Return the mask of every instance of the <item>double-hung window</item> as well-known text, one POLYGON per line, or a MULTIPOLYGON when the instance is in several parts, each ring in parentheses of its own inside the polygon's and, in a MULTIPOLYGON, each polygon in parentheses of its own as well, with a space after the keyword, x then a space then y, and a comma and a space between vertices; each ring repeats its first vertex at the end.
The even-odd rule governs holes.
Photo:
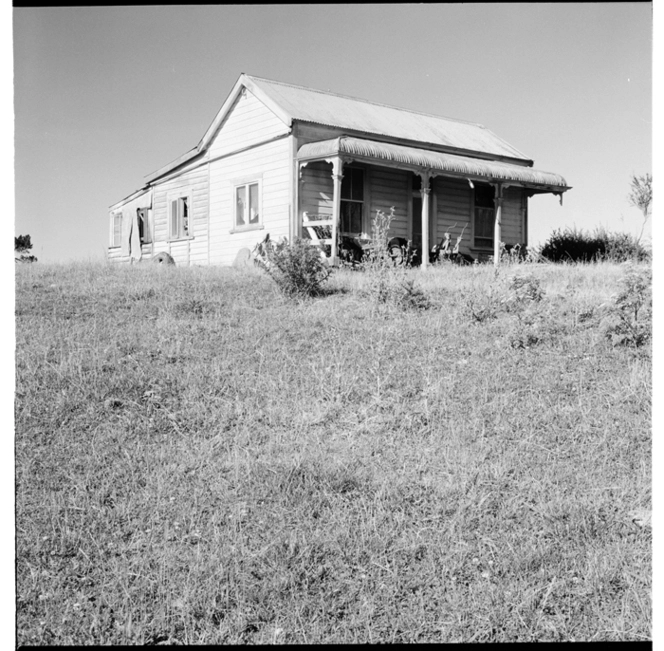
POLYGON ((254 227, 260 227, 261 223, 260 196, 260 188, 258 182, 250 182, 235 186, 234 191, 235 208, 234 217, 234 228, 238 230, 247 229, 254 227))
POLYGON ((122 212, 116 212, 112 214, 112 234, 111 247, 121 247, 122 229, 122 212))
POLYGON ((494 188, 491 186, 477 183, 475 186, 474 197, 474 246, 478 248, 493 248, 494 242, 495 209, 494 202, 494 188))
POLYGON ((340 219, 341 233, 346 234, 360 234, 363 230, 364 183, 364 170, 360 168, 347 167, 343 171, 343 177, 341 187, 341 204, 340 208, 341 214, 340 219))
POLYGON ((192 236, 191 209, 191 197, 188 195, 170 199, 169 240, 185 239, 192 236))

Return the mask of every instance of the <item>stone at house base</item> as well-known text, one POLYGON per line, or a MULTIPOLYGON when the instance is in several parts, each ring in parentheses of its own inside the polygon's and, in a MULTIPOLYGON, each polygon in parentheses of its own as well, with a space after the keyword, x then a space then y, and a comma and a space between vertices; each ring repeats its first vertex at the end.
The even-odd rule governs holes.
POLYGON ((250 249, 246 248, 241 248, 238 252, 235 259, 233 263, 233 268, 246 268, 252 265, 252 255, 250 249))
POLYGON ((175 265, 175 262, 171 255, 165 252, 161 252, 152 258, 154 262, 158 264, 171 265, 175 265))

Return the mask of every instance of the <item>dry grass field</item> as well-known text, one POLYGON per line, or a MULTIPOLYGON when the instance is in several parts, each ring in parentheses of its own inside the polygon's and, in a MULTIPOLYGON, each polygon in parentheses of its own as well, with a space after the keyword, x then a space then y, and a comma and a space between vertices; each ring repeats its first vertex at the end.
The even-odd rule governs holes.
MULTIPOLYGON (((634 290, 618 305, 626 265, 536 265, 452 267, 407 271, 403 302, 377 302, 368 274, 341 269, 330 278, 324 297, 296 302, 285 299, 261 270, 37 263, 16 268, 16 388, 15 417, 17 600, 17 644, 29 644, 495 642, 526 641, 634 641, 651 639, 651 531, 645 519, 651 507, 651 364, 649 287, 634 290)), ((640 266, 630 273, 646 278, 648 269, 640 266)))

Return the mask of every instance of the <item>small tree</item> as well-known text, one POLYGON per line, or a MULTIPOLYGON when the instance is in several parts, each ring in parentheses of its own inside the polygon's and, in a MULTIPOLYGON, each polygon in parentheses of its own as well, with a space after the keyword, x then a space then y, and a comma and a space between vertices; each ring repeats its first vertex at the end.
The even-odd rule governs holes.
POLYGON ((636 207, 643 213, 644 219, 640 234, 636 243, 640 242, 646 224, 649 217, 652 198, 652 176, 648 174, 640 176, 633 174, 631 180, 631 190, 627 198, 630 205, 636 207))
POLYGON ((15 237, 15 251, 20 252, 28 251, 32 249, 31 236, 29 235, 20 235, 17 237, 15 237))

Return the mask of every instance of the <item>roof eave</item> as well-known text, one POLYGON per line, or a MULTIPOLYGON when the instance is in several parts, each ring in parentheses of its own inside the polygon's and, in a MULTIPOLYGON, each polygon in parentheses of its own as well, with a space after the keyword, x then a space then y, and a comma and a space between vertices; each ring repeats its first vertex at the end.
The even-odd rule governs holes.
POLYGON ((292 117, 285 112, 276 102, 269 97, 249 75, 242 73, 236 82, 224 103, 199 143, 197 147, 199 151, 205 150, 209 145, 229 113, 233 105, 244 89, 248 90, 253 94, 283 121, 286 125, 290 127, 292 123, 292 117))
POLYGON ((250 76, 241 73, 219 111, 199 142, 197 146, 165 166, 144 177, 146 183, 150 183, 190 161, 200 154, 206 151, 221 126, 228 115, 235 102, 245 88, 253 94, 273 112, 288 126, 292 125, 293 118, 288 114, 261 89, 250 76))
POLYGON ((138 190, 132 193, 119 201, 108 207, 110 211, 116 210, 125 204, 135 199, 148 192, 151 188, 147 185, 138 190))
POLYGON ((163 167, 149 174, 144 177, 145 183, 149 185, 149 184, 179 167, 189 162, 197 156, 201 151, 196 147, 181 156, 163 167))
POLYGON ((218 130, 221 124, 228 114, 233 104, 239 95, 244 86, 246 75, 241 73, 223 104, 217 113, 215 117, 198 144, 196 149, 200 151, 208 145, 218 130))
POLYGON ((544 185, 531 184, 523 186, 530 190, 529 195, 538 194, 557 194, 561 195, 563 193, 573 189, 573 186, 566 186, 544 185))

